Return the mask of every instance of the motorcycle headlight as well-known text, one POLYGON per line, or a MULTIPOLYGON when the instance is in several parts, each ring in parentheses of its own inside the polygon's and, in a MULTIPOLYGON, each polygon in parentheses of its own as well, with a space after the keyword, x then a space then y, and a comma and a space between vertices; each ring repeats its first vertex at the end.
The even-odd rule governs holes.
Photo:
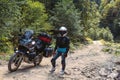
POLYGON ((29 51, 26 52, 29 53, 29 51))
POLYGON ((35 43, 35 41, 32 41, 32 45, 36 44, 35 43))
POLYGON ((16 50, 15 53, 16 51, 16 53, 20 51, 16 50))

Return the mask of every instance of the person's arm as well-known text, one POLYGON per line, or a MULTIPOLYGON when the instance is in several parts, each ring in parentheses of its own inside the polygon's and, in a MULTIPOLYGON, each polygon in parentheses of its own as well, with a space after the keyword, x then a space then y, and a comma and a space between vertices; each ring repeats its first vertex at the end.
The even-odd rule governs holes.
POLYGON ((54 54, 55 56, 56 52, 58 45, 58 36, 56 39, 55 48, 54 46, 53 56, 54 54))
POLYGON ((57 48, 57 44, 55 44, 54 52, 55 52, 57 48))
POLYGON ((70 46, 70 40, 71 39, 67 38, 67 42, 66 51, 65 53, 68 53, 70 46))

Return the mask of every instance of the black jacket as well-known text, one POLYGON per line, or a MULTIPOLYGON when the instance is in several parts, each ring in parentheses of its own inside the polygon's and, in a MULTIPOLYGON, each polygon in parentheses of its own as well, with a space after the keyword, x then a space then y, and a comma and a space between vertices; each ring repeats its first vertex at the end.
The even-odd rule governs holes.
POLYGON ((57 37, 56 40, 55 50, 54 48, 55 52, 57 48, 66 48, 67 49, 65 53, 68 53, 70 46, 70 41, 69 37, 65 36, 63 37, 57 37))

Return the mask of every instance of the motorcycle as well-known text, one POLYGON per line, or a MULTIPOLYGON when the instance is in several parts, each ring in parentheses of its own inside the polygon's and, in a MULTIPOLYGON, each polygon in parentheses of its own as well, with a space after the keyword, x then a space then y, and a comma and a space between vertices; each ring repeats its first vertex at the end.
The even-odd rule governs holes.
POLYGON ((17 49, 14 50, 14 54, 10 57, 10 59, 8 63, 8 70, 11 72, 16 71, 18 69, 22 62, 23 61, 27 63, 33 63, 34 65, 35 66, 40 64, 43 58, 44 57, 48 57, 52 56, 52 53, 53 49, 54 48, 50 47, 49 46, 51 42, 51 38, 52 39, 47 33, 40 33, 40 35, 38 35, 38 37, 34 39, 33 37, 32 39, 33 33, 33 31, 31 30, 29 30, 25 32, 19 40, 19 44, 17 48, 17 49))

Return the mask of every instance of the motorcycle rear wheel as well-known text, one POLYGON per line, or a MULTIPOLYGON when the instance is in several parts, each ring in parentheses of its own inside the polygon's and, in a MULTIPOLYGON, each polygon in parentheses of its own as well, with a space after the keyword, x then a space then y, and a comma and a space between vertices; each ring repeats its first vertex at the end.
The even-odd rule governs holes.
POLYGON ((15 54, 11 56, 9 61, 8 64, 8 70, 11 72, 16 71, 19 67, 20 66, 23 59, 21 55, 17 54, 15 54))
POLYGON ((41 54, 37 55, 34 59, 34 66, 36 66, 40 64, 43 58, 43 56, 44 55, 41 54))

